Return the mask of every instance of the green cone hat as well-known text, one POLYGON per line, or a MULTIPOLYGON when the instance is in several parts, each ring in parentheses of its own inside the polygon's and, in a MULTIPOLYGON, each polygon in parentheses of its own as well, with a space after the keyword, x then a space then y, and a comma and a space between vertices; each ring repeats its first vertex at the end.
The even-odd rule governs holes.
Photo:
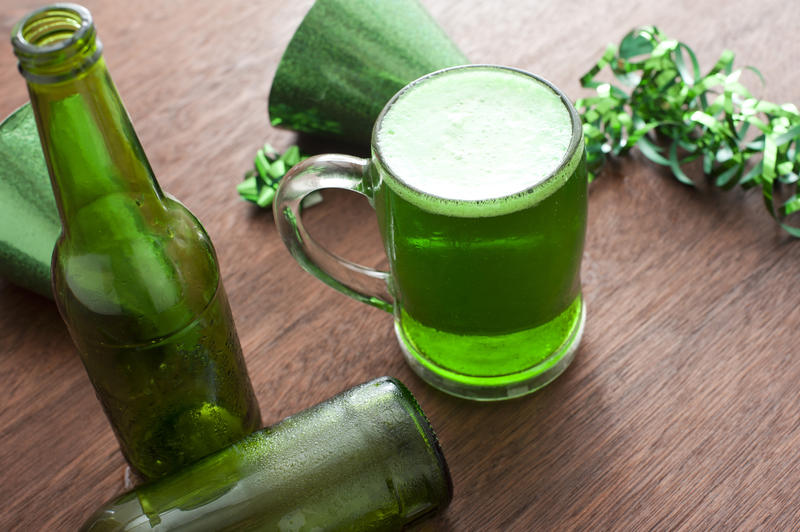
POLYGON ((468 63, 467 59, 452 42, 417 0, 317 0, 307 14, 292 38, 278 66, 269 95, 268 109, 272 125, 336 138, 363 145, 368 145, 374 121, 387 101, 400 89, 413 80, 439 69, 468 63))
POLYGON ((61 231, 61 225, 33 113, 29 104, 25 104, 0 123, 0 276, 14 283, 51 298, 50 265, 55 243, 61 231))

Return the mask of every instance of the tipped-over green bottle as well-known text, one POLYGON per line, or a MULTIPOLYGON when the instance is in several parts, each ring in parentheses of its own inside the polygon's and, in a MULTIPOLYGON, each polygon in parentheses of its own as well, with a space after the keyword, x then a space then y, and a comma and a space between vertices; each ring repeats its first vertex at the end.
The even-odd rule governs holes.
POLYGON ((105 65, 90 14, 85 8, 71 4, 58 4, 37 10, 24 17, 13 30, 12 43, 28 88, 62 224, 62 232, 53 255, 52 272, 54 297, 130 466, 147 478, 160 477, 238 440, 261 426, 259 410, 247 372, 220 276, 214 249, 203 227, 184 206, 161 191, 105 65))
POLYGON ((358 386, 263 430, 174 474, 136 489, 104 505, 84 524, 83 531, 91 532, 169 530, 192 531, 373 531, 398 530, 446 507, 452 497, 452 486, 448 469, 433 429, 413 396, 404 385, 395 379, 385 377, 358 386))

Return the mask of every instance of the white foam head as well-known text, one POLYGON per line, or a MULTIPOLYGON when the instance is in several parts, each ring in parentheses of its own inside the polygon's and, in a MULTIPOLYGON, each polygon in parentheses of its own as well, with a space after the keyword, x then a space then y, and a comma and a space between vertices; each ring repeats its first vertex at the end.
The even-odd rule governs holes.
POLYGON ((421 208, 458 216, 485 216, 514 211, 539 201, 558 188, 571 173, 580 158, 575 156, 582 138, 574 109, 552 85, 528 73, 514 69, 489 65, 447 68, 417 80, 404 89, 389 103, 376 124, 373 141, 378 157, 393 176, 388 185, 421 208), (575 139, 576 125, 580 139, 575 139))

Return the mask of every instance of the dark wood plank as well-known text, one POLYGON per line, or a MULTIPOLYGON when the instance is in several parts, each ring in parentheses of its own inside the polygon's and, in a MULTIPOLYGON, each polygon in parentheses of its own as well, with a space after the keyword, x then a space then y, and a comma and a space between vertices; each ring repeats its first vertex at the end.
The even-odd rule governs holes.
MULTIPOLYGON (((308 276, 295 264, 276 235, 271 216, 239 201, 234 188, 261 142, 267 140, 280 149, 294 142, 294 134, 267 127, 266 94, 281 52, 310 2, 174 1, 107 2, 85 1, 95 16, 109 65, 161 184, 198 214, 213 238, 265 422, 272 423, 362 381, 388 373, 409 384, 437 428, 456 483, 455 499, 444 515, 420 528, 428 530, 635 529, 796 529, 800 527, 800 415, 800 360, 797 356, 800 245, 780 232, 768 219, 757 192, 689 190, 637 155, 613 165, 591 186, 589 231, 583 274, 589 314, 584 342, 572 367, 552 385, 530 397, 501 404, 478 404, 451 398, 424 385, 404 364, 387 315, 345 298, 308 276)), ((73 530, 100 503, 123 489, 124 462, 53 303, 0 281, 0 488, 2 530, 73 530)), ((540 73, 575 97, 583 95, 577 80, 606 47, 636 24, 653 24, 693 46, 708 69, 724 47, 737 51, 737 63, 758 65, 769 84, 757 92, 770 100, 800 102, 796 33, 800 4, 786 1, 568 2, 465 2, 424 0, 424 4, 472 60, 507 64, 540 73)), ((342 255, 372 266, 385 264, 371 211, 362 199, 344 194, 329 194, 324 204, 307 212, 312 232, 342 255)), ((7 39, 0 46, 0 115, 4 116, 27 99, 7 39)), ((14 22, 38 4, 29 0, 7 0, 0 15, 0 33, 8 35, 14 22)))

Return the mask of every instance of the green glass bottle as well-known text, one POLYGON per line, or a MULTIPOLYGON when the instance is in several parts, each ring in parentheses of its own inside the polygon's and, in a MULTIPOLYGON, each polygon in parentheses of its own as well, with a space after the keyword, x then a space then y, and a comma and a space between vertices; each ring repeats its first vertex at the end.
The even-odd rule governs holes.
POLYGON ((241 530, 287 531, 338 531, 397 530, 446 507, 452 496, 452 484, 447 466, 433 429, 413 396, 403 384, 392 378, 385 377, 358 386, 261 431, 175 474, 142 486, 105 504, 84 525, 82 530, 90 532, 165 530, 200 531, 241 530))
POLYGON ((90 14, 85 8, 71 4, 59 4, 36 10, 24 17, 13 30, 12 42, 22 74, 26 79, 63 229, 51 259, 54 297, 127 460, 145 478, 160 477, 238 440, 261 426, 259 410, 247 372, 220 276, 215 252, 203 227, 185 207, 160 189, 105 65, 90 14))

